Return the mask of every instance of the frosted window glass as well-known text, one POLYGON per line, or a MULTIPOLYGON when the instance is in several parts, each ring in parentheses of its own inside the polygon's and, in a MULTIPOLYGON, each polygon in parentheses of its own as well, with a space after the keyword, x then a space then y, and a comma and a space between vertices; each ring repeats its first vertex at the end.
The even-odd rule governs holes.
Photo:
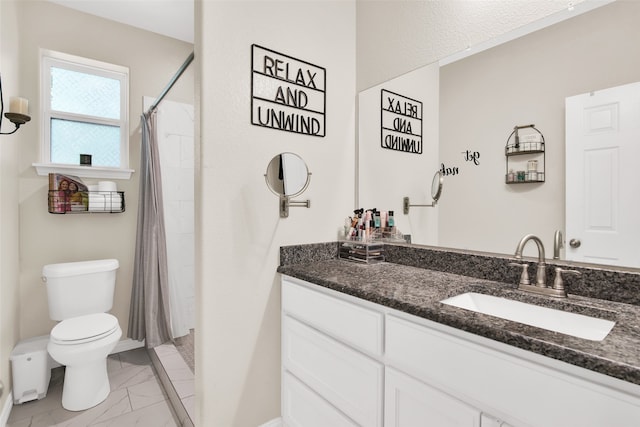
POLYGON ((79 154, 92 154, 92 166, 120 167, 120 126, 103 125, 58 119, 51 119, 51 163, 79 164, 79 154))
POLYGON ((120 119, 120 80, 59 68, 51 67, 51 109, 64 112, 113 119, 120 119))

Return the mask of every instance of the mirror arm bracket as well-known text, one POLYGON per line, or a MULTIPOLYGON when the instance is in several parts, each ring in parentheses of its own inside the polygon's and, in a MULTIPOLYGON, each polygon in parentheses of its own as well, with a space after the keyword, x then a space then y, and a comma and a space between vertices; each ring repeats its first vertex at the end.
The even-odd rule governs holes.
POLYGON ((289 215, 289 207, 303 207, 310 208, 310 200, 292 200, 287 196, 282 196, 281 194, 279 202, 279 210, 281 218, 287 218, 289 215))
POLYGON ((435 201, 431 204, 410 204, 410 200, 409 197, 404 197, 403 200, 403 213, 406 215, 410 214, 409 213, 410 207, 435 207, 437 203, 437 201, 435 201))

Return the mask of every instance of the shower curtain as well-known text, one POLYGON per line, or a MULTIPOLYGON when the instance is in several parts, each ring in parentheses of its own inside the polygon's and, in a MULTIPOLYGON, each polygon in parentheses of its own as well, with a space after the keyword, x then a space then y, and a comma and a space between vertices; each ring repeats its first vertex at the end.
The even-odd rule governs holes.
POLYGON ((163 209, 159 154, 156 131, 157 111, 154 109, 143 114, 141 118, 142 135, 140 184, 134 271, 128 333, 129 337, 140 341, 144 339, 148 349, 172 340, 170 319, 166 239, 163 209))

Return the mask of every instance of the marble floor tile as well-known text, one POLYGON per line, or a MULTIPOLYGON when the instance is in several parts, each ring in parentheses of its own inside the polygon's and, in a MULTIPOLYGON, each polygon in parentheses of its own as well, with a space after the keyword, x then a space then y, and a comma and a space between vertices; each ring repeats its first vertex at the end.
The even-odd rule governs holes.
POLYGON ((139 349, 137 349, 121 353, 120 354, 120 358, 123 368, 134 365, 141 366, 151 366, 151 361, 147 351, 144 347, 139 349))
POLYGON ((145 349, 138 349, 109 356, 107 363, 112 390, 105 401, 88 410, 76 412, 64 410, 61 403, 63 384, 64 368, 57 368, 52 371, 52 377, 46 398, 13 406, 6 427, 86 427, 101 426, 126 427, 131 426, 142 427, 179 426, 177 420, 145 349))
MULTIPOLYGON (((34 415, 51 412, 58 409, 62 409, 61 401, 62 395, 62 387, 60 382, 58 385, 50 384, 47 394, 43 399, 31 401, 16 405, 13 405, 8 421, 8 426, 14 427, 12 426, 19 421, 25 420, 31 420, 34 415)), ((15 424, 16 426, 21 424, 15 424)))
POLYGON ((149 381, 154 378, 155 374, 154 370, 152 366, 136 365, 130 365, 110 374, 109 379, 112 392, 113 391, 122 388, 130 387, 134 385, 149 381))
POLYGON ((122 368, 122 364, 120 360, 120 358, 117 354, 113 354, 108 356, 107 361, 107 370, 109 373, 118 370, 122 368))
POLYGON ((158 379, 154 377, 152 380, 129 387, 128 388, 129 397, 133 411, 162 401, 167 400, 167 396, 158 379))
POLYGON ((173 344, 164 344, 154 347, 154 349, 159 358, 163 358, 164 356, 176 354, 178 353, 178 351, 173 344))
POLYGON ((178 427, 179 425, 175 419, 169 404, 166 400, 155 404, 103 422, 87 425, 93 427, 145 427, 149 426, 158 427, 178 427))
POLYGON ((176 350, 172 352, 168 351, 160 354, 158 356, 174 388, 180 399, 195 395, 195 386, 194 375, 190 368, 185 361, 180 353, 176 350))
POLYGON ((53 420, 56 427, 85 427, 100 422, 131 412, 131 407, 126 390, 117 390, 110 393, 106 400, 92 408, 82 411, 74 412, 61 409, 53 411, 42 419, 38 416, 34 416, 33 421, 33 427, 44 427, 50 425, 48 420, 53 420))

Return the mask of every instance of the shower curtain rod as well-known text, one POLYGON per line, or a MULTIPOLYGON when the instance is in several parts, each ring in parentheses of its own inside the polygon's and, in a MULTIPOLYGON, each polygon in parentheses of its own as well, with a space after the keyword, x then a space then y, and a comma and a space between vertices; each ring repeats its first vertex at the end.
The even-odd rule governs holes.
POLYGON ((181 76, 186 69, 194 59, 194 52, 192 52, 179 69, 161 93, 156 100, 147 111, 146 114, 154 110, 163 99, 169 91, 181 76))

